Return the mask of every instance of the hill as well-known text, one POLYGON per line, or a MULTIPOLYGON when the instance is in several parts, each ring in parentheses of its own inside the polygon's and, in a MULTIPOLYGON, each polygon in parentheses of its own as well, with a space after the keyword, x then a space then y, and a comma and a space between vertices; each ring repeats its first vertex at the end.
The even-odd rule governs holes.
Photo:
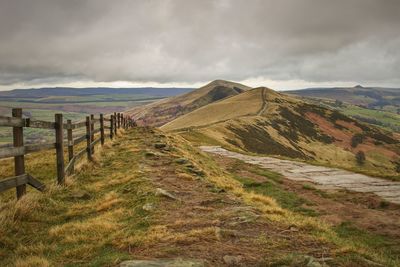
POLYGON ((146 105, 134 108, 126 112, 131 115, 132 115, 139 124, 142 124, 156 126, 160 126, 182 115, 201 107, 228 97, 237 95, 249 89, 247 86, 237 83, 220 80, 216 80, 198 89, 188 93, 159 101, 146 105))
POLYGON ((192 88, 158 88, 150 87, 128 88, 112 88, 102 87, 82 88, 60 87, 55 87, 51 88, 23 89, 15 89, 13 90, 0 92, 0 98, 30 98, 34 99, 39 98, 43 98, 61 96, 82 96, 105 95, 113 95, 117 94, 124 95, 145 95, 162 96, 164 97, 177 95, 185 93, 192 90, 192 88))
POLYGON ((267 88, 256 88, 224 100, 207 105, 180 117, 161 127, 163 131, 178 131, 187 139, 201 143, 218 144, 229 148, 253 153, 274 155, 305 160, 316 163, 346 168, 379 176, 389 176, 393 179, 398 179, 400 168, 400 153, 399 136, 375 127, 362 123, 339 112, 331 109, 311 104, 292 96, 279 93, 267 88), (365 152, 366 158, 364 163, 357 163, 356 156, 359 151, 365 152))
POLYGON ((392 106, 400 108, 400 88, 393 88, 371 87, 365 87, 358 85, 354 87, 346 87, 324 88, 310 88, 298 90, 286 91, 284 93, 293 94, 305 97, 322 98, 343 101, 351 104, 364 106, 369 108, 380 109, 384 109, 392 106))
MULTIPOLYGON (((215 159, 197 149, 175 134, 164 134, 155 129, 138 127, 118 134, 116 139, 107 142, 103 148, 96 149, 95 161, 83 165, 73 176, 67 177, 67 185, 63 187, 54 185, 54 170, 48 162, 54 160, 55 155, 50 151, 42 151, 31 155, 26 161, 29 173, 41 180, 49 188, 43 193, 32 189, 18 202, 14 201, 14 192, 10 190, 0 195, 0 256, 1 266, 176 266, 166 263, 176 260, 185 266, 399 266, 398 207, 388 204, 378 210, 371 209, 371 197, 358 196, 352 197, 345 192, 334 194, 305 189, 300 185, 291 184, 276 173, 234 161, 225 162, 222 158, 215 159), (137 265, 118 265, 127 260, 134 260, 137 265), (368 218, 359 216, 368 212, 368 218), (152 260, 152 264, 140 260, 152 260)), ((0 179, 12 174, 13 159, 2 161, 0 168, 0 179)))

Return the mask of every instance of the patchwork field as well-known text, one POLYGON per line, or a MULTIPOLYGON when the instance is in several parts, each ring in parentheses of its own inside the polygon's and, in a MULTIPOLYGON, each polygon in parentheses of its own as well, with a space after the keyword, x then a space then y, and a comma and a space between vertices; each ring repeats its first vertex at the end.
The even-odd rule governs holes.
MULTIPOLYGON (((54 113, 64 113, 64 120, 69 119, 77 121, 84 119, 89 114, 98 114, 102 113, 106 114, 114 112, 121 112, 137 106, 144 105, 172 95, 190 91, 190 89, 180 88, 126 88, 120 89, 116 88, 85 88, 81 89, 67 88, 45 88, 41 89, 15 90, 12 91, 0 92, 0 114, 3 116, 11 116, 11 108, 22 108, 24 116, 41 120, 54 121, 54 113)), ((41 141, 50 141, 54 135, 53 131, 26 128, 25 132, 26 142, 41 141)), ((0 145, 12 142, 11 128, 0 127, 0 145)))

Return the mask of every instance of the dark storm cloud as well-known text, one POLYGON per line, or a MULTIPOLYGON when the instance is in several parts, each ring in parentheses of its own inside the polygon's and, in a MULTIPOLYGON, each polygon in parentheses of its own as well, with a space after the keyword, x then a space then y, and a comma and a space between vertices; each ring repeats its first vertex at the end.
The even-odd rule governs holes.
POLYGON ((74 80, 113 81, 121 80, 140 82, 195 82, 221 78, 239 80, 262 76, 267 79, 286 80, 301 79, 313 82, 325 81, 400 82, 400 1, 396 0, 247 0, 203 1, 173 0, 169 1, 95 0, 90 1, 78 0, 0 0, 0 84, 52 82, 74 80))

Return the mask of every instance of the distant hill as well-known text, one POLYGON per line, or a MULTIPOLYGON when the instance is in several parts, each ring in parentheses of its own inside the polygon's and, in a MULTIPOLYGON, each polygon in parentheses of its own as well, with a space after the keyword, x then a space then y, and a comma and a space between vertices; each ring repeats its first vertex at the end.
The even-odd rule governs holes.
POLYGON ((350 88, 318 88, 306 89, 284 92, 307 98, 310 101, 316 104, 328 106, 335 109, 360 121, 376 125, 385 129, 400 132, 400 89, 392 88, 370 87, 363 87, 358 85, 350 88))
POLYGON ((0 98, 39 98, 59 96, 84 96, 99 95, 122 94, 138 94, 145 95, 162 96, 166 97, 173 96, 189 92, 193 90, 193 88, 157 88, 151 87, 129 88, 109 88, 105 87, 85 88, 56 87, 55 87, 53 88, 23 89, 16 89, 9 91, 0 91, 0 98))
POLYGON ((307 97, 327 99, 337 100, 349 103, 351 104, 364 106, 368 108, 377 108, 382 109, 386 106, 391 106, 400 107, 400 88, 393 88, 371 87, 365 87, 358 85, 354 87, 345 87, 323 88, 312 88, 297 90, 289 91, 285 91, 285 93, 299 95, 297 96, 307 97))
POLYGON ((296 97, 279 93, 267 88, 263 87, 250 90, 238 95, 201 107, 170 122, 161 127, 162 130, 179 132, 187 139, 201 143, 218 144, 232 149, 261 154, 267 154, 300 159, 358 170, 379 175, 398 176, 400 169, 400 153, 399 136, 375 127, 362 123, 339 112, 331 109, 308 103, 296 97), (362 150, 366 156, 366 162, 361 166, 357 165, 355 155, 362 150))
POLYGON ((198 89, 185 94, 155 102, 147 105, 136 107, 133 109, 126 112, 131 115, 141 124, 156 126, 160 126, 178 117, 211 103, 233 96, 237 95, 251 88, 238 83, 220 80, 216 80, 198 89))

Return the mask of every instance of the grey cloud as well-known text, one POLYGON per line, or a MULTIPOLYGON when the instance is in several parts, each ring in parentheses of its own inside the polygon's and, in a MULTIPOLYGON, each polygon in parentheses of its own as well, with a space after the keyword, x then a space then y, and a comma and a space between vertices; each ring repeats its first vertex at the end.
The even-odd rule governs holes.
POLYGON ((152 0, 146 1, 66 0, 0 0, 0 84, 45 81, 53 82, 71 80, 115 81, 120 80, 140 82, 196 82, 220 78, 240 80, 256 77, 285 80, 298 79, 309 81, 348 81, 373 82, 388 81, 399 82, 400 58, 400 2, 396 0, 240 0, 201 1, 193 0, 152 0))

